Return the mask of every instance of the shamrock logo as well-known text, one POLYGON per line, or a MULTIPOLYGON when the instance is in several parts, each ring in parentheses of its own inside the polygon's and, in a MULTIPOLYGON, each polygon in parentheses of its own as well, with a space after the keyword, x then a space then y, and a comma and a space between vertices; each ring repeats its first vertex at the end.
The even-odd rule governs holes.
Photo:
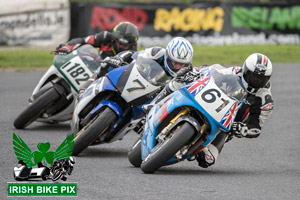
POLYGON ((32 157, 34 158, 34 163, 38 163, 43 161, 44 164, 47 165, 45 162, 45 161, 51 165, 52 165, 55 158, 55 152, 47 152, 50 148, 50 143, 48 142, 46 143, 39 143, 37 147, 39 151, 36 151, 32 153, 32 157))

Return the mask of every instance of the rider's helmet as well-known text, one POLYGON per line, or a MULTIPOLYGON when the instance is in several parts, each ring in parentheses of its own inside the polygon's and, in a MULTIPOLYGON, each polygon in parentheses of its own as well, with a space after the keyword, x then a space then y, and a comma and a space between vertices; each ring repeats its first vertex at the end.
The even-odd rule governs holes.
POLYGON ((193 48, 189 41, 184 38, 180 37, 176 37, 169 42, 166 48, 166 53, 164 63, 165 66, 170 75, 174 77, 176 76, 176 72, 182 68, 190 66, 192 64, 193 54, 193 48))
POLYGON ((69 159, 69 163, 72 165, 74 165, 76 161, 75 157, 74 156, 70 156, 69 159))
POLYGON ((131 49, 132 50, 136 50, 137 46, 137 41, 139 36, 139 32, 136 26, 133 24, 129 22, 121 22, 114 27, 113 32, 113 47, 117 54, 125 50, 131 49))
POLYGON ((242 70, 243 75, 242 77, 243 83, 245 88, 249 93, 254 94, 258 91, 258 89, 265 87, 265 86, 268 82, 272 74, 272 64, 270 60, 265 55, 258 53, 254 53, 249 56, 245 61, 243 65, 242 70))

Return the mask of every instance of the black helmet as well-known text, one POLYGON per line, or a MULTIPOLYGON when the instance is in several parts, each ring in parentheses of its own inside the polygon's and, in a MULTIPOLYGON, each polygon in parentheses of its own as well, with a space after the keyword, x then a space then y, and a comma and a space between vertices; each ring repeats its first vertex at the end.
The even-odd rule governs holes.
POLYGON ((139 36, 139 32, 136 26, 133 24, 129 22, 122 22, 120 23, 114 27, 113 32, 113 40, 117 42, 114 42, 113 46, 117 54, 118 53, 122 51, 130 49, 132 50, 136 50, 137 42, 139 36), (119 43, 119 45, 117 44, 115 43, 119 43))

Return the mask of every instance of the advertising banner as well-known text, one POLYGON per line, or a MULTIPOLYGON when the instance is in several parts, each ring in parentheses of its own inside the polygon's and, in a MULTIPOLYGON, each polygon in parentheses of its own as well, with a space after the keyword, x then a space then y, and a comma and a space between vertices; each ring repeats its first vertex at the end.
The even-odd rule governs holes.
POLYGON ((57 46, 57 44, 67 41, 70 35, 70 8, 68 0, 54 0, 50 1, 44 0, 11 0, 7 2, 3 1, 0 2, 1 11, 0 9, 0 45, 15 45, 38 46, 42 47, 57 46))
POLYGON ((77 14, 72 16, 72 38, 77 37, 83 37, 88 35, 95 34, 103 30, 111 30, 117 24, 122 21, 129 21, 133 23, 138 27, 140 33, 139 46, 165 45, 173 36, 181 36, 185 37, 195 44, 203 45, 250 44, 299 44, 300 24, 300 5, 276 5, 236 4, 206 3, 180 4, 130 4, 108 3, 88 3, 84 4, 73 2, 71 12, 77 14))

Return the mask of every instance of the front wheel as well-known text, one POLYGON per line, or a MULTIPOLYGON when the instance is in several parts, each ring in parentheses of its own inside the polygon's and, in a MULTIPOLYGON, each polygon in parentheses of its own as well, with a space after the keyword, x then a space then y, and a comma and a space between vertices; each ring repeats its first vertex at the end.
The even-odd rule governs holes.
POLYGON ((61 171, 59 170, 55 170, 57 171, 54 171, 52 178, 53 181, 55 181, 59 180, 62 176, 63 175, 61 171))
POLYGON ((74 140, 74 146, 72 156, 77 156, 93 142, 97 139, 99 135, 103 134, 109 128, 110 128, 117 118, 117 116, 114 111, 110 108, 106 107, 103 112, 98 115, 91 123, 87 125, 79 131, 74 140))
POLYGON ((172 135, 163 142, 157 144, 144 160, 141 165, 141 168, 144 173, 153 173, 166 163, 171 158, 193 137, 195 131, 192 125, 186 122, 185 123, 176 128, 172 135))
POLYGON ((128 159, 131 164, 135 167, 140 167, 142 162, 141 155, 141 138, 138 138, 138 139, 130 150, 129 149, 128 155, 128 159))
POLYGON ((58 92, 52 87, 43 94, 31 104, 18 116, 14 122, 14 124, 15 128, 20 129, 24 129, 43 114, 47 108, 49 108, 55 101, 59 99, 60 96, 58 92))

